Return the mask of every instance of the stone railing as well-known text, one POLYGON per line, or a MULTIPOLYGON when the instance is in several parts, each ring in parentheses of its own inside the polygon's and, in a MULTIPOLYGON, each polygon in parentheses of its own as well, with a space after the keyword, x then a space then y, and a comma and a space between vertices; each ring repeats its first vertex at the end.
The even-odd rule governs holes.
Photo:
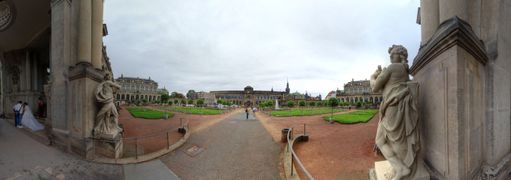
POLYGON ((289 128, 287 132, 287 144, 283 154, 284 166, 284 172, 286 179, 291 180, 299 180, 300 176, 305 177, 310 180, 313 180, 314 178, 307 170, 304 166, 295 152, 293 148, 293 146, 297 141, 300 142, 304 142, 308 141, 309 136, 306 134, 305 129, 305 124, 304 126, 304 130, 303 134, 297 134, 294 138, 293 135, 293 128, 289 128), (296 168, 295 165, 299 167, 299 169, 296 168), (297 171, 300 170, 300 172, 297 171))
MULTIPOLYGON (((163 138, 155 142, 162 145, 162 141, 164 145, 161 149, 148 153, 144 153, 142 149, 141 151, 140 144, 144 143, 144 141, 151 141, 150 138, 155 136, 139 136, 134 137, 122 138, 119 140, 123 141, 123 147, 120 148, 125 148, 128 144, 135 147, 131 155, 126 153, 120 158, 112 158, 96 155, 91 161, 103 163, 114 164, 129 164, 142 162, 152 160, 164 155, 175 150, 181 146, 187 141, 191 134, 188 123, 187 123, 178 128, 178 132, 184 135, 176 142, 171 144, 169 135, 170 131, 159 132, 151 134, 151 135, 155 134, 163 138)), ((104 140, 92 139, 88 139, 94 142, 95 141, 102 141, 104 140)), ((92 151, 97 152, 93 146, 92 151)))

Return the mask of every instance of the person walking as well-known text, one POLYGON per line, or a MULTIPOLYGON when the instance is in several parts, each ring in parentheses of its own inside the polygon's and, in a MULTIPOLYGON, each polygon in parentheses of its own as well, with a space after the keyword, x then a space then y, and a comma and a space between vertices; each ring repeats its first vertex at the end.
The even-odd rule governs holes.
POLYGON ((255 107, 252 108, 253 115, 255 118, 256 114, 257 108, 255 107))
POLYGON ((16 103, 13 107, 13 110, 15 114, 15 127, 20 128, 22 128, 21 123, 21 113, 20 113, 22 106, 22 101, 18 101, 17 104, 16 103))
POLYGON ((247 108, 245 109, 246 117, 247 121, 248 120, 249 114, 249 112, 247 108))

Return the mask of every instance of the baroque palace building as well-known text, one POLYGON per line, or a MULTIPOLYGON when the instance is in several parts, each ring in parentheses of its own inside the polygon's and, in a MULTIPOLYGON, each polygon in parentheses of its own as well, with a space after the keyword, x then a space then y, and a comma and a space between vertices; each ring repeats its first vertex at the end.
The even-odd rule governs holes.
POLYGON ((371 103, 375 104, 376 103, 380 103, 382 100, 382 94, 380 93, 373 93, 371 89, 369 80, 361 80, 355 81, 353 78, 352 81, 344 84, 344 89, 342 90, 337 90, 336 95, 337 98, 342 102, 354 103, 359 102, 371 103))
POLYGON ((243 90, 231 90, 213 91, 209 92, 215 94, 216 99, 220 100, 224 100, 232 103, 237 105, 252 106, 256 106, 265 101, 269 100, 273 100, 273 101, 277 100, 282 101, 286 99, 290 94, 289 82, 288 84, 287 82, 285 91, 274 91, 273 88, 269 91, 259 90, 254 90, 254 88, 250 86, 246 86, 243 90))
POLYGON ((116 81, 121 87, 120 91, 116 95, 117 100, 125 102, 133 102, 143 100, 145 99, 149 102, 160 101, 162 94, 168 94, 168 92, 165 88, 161 89, 158 88, 158 83, 150 78, 146 79, 136 77, 124 77, 121 73, 121 77, 117 78, 116 81))
POLYGON ((265 101, 271 100, 273 101, 277 100, 282 104, 287 101, 295 101, 299 100, 310 101, 321 101, 321 95, 315 97, 311 96, 307 93, 301 94, 297 92, 293 93, 290 93, 289 83, 287 81, 285 91, 274 91, 273 88, 270 90, 254 90, 254 88, 250 86, 246 86, 243 90, 235 90, 213 91, 209 93, 214 94, 217 100, 223 100, 237 105, 252 106, 257 106, 261 103, 265 101))

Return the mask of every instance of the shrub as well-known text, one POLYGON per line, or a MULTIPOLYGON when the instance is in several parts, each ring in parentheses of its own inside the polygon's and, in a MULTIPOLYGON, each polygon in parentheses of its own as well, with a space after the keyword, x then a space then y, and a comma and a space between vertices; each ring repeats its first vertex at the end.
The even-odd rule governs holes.
POLYGON ((332 107, 337 107, 339 104, 339 100, 337 98, 333 98, 333 97, 329 99, 328 100, 328 105, 332 107))
POLYGON ((316 106, 316 102, 309 102, 309 106, 316 106))
POLYGON ((196 101, 197 106, 201 107, 202 106, 204 105, 204 99, 200 99, 196 101))
POLYGON ((295 105, 296 104, 292 101, 288 101, 287 104, 288 107, 294 107, 295 105))

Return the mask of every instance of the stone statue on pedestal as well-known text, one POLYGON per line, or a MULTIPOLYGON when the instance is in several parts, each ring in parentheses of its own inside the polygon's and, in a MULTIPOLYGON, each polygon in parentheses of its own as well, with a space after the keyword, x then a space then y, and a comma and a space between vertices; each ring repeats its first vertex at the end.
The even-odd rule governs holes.
POLYGON ((389 50, 391 64, 383 70, 380 65, 370 79, 371 88, 373 92, 378 92, 382 90, 383 100, 380 106, 380 117, 375 140, 376 144, 393 169, 390 175, 385 176, 394 180, 407 179, 429 179, 429 175, 422 164, 422 160, 417 156, 420 148, 418 120, 417 97, 417 83, 410 82, 409 75, 409 68, 407 62, 407 49, 400 45, 393 45, 389 50))
POLYGON ((101 104, 101 108, 96 116, 94 127, 94 136, 100 138, 107 138, 112 139, 116 137, 122 129, 118 125, 118 117, 119 115, 114 102, 115 99, 114 94, 116 91, 120 89, 120 85, 114 83, 111 79, 110 74, 106 73, 105 77, 103 82, 99 84, 96 90, 96 99, 99 104, 101 104))

